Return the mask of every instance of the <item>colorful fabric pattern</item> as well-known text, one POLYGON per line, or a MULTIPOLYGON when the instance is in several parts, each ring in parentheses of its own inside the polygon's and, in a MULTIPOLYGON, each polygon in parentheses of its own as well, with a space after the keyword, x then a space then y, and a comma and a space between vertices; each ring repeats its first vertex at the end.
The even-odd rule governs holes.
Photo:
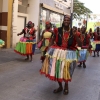
POLYGON ((88 52, 87 49, 83 49, 79 50, 79 53, 78 62, 86 62, 88 56, 88 52))
POLYGON ((0 47, 2 47, 6 44, 5 43, 4 41, 0 39, 0 47))
POLYGON ((92 51, 100 51, 100 41, 91 41, 92 49, 92 51))
POLYGON ((51 32, 46 31, 43 35, 43 40, 42 45, 40 49, 42 53, 41 56, 41 60, 44 60, 46 52, 49 46, 50 42, 50 41, 52 34, 51 32))
MULTIPOLYGON (((31 40, 27 40, 25 43, 25 41, 21 41, 17 43, 14 51, 19 54, 24 55, 22 56, 34 54, 36 45, 36 40, 34 38, 33 40, 29 41, 31 40)), ((25 40, 24 38, 23 40, 25 40)))
POLYGON ((45 60, 44 61, 44 62, 40 71, 41 74, 45 74, 50 80, 57 81, 61 82, 64 81, 66 82, 71 81, 74 70, 76 66, 77 60, 77 53, 76 51, 68 50, 63 50, 62 48, 58 48, 53 46, 54 47, 52 47, 47 51, 45 60))

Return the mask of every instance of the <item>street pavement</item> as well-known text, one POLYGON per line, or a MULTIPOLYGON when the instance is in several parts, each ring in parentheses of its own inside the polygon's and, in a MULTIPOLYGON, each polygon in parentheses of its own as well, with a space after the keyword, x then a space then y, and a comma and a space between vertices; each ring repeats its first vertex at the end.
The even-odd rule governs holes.
POLYGON ((100 100, 100 57, 92 58, 94 57, 89 57, 86 64, 87 64, 87 68, 86 69, 80 68, 76 68, 74 73, 72 82, 69 83, 69 94, 67 95, 63 95, 63 93, 53 94, 52 90, 58 87, 58 84, 55 82, 51 81, 43 75, 40 75, 39 71, 41 67, 40 57, 40 53, 37 49, 36 52, 36 53, 33 57, 33 62, 26 62, 24 61, 24 57, 20 56, 17 54, 12 51, 14 50, 0 50, 0 100, 100 100))

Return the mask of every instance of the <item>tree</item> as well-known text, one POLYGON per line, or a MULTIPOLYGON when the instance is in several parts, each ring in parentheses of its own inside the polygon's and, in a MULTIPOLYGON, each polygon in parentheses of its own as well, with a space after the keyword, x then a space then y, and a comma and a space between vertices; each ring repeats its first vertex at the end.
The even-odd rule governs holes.
POLYGON ((90 18, 90 13, 91 15, 92 11, 86 7, 85 7, 83 3, 77 0, 74 0, 73 11, 73 18, 76 19, 82 19, 83 17, 84 16, 88 16, 86 17, 90 18))

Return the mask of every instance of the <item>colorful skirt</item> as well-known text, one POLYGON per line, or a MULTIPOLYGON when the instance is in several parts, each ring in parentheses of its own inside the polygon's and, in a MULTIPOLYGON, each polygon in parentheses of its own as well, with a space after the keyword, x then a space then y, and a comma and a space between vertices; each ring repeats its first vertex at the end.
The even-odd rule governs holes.
POLYGON ((40 73, 42 74, 46 74, 44 75, 50 79, 50 80, 57 81, 61 82, 64 81, 66 82, 71 81, 74 70, 76 66, 77 60, 77 53, 76 51, 66 50, 61 49, 63 48, 55 47, 54 46, 52 47, 47 51, 46 56, 46 57, 43 64, 41 70, 40 68, 40 73))
POLYGON ((0 48, 4 46, 5 44, 5 42, 4 41, 0 39, 0 48))
POLYGON ((91 43, 92 47, 92 51, 100 51, 100 41, 92 41, 91 43))
POLYGON ((77 54, 79 54, 78 58, 78 62, 86 62, 88 55, 88 50, 86 49, 82 49, 78 51, 80 52, 77 54))
POLYGON ((42 45, 40 49, 41 53, 41 57, 40 60, 44 61, 45 57, 45 55, 49 46, 50 42, 50 39, 44 39, 42 43, 42 45))
POLYGON ((24 56, 34 54, 36 45, 36 40, 35 39, 31 40, 26 39, 28 40, 26 40, 24 37, 23 40, 21 38, 20 40, 16 45, 16 46, 14 50, 15 52, 19 54, 24 56))

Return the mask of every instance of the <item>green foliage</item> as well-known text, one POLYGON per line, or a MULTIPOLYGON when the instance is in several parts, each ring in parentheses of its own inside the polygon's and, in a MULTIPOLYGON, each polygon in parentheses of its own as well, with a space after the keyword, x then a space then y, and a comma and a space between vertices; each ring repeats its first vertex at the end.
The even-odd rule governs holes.
POLYGON ((90 18, 90 13, 91 15, 92 11, 86 7, 85 7, 83 3, 77 0, 74 0, 73 13, 73 18, 76 19, 82 19, 83 16, 88 16, 86 17, 90 18))

